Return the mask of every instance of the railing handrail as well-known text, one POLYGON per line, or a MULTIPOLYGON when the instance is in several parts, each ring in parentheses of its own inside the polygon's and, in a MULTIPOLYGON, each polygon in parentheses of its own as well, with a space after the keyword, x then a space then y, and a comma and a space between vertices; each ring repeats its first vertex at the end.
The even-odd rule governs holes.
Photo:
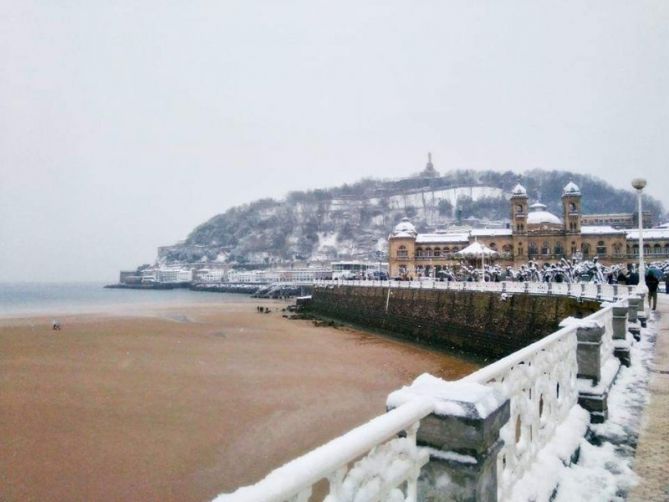
POLYGON ((417 398, 371 420, 317 448, 291 461, 276 469, 256 484, 240 488, 231 494, 223 494, 214 499, 215 502, 247 502, 251 500, 261 502, 277 502, 287 500, 361 456, 380 444, 394 437, 434 411, 434 402, 428 398, 417 398))
POLYGON ((550 294, 556 296, 570 296, 578 298, 585 298, 603 301, 615 301, 635 292, 627 289, 632 286, 587 282, 561 283, 526 281, 477 282, 473 281, 439 281, 432 279, 415 281, 386 281, 364 280, 321 280, 313 284, 317 285, 329 285, 350 286, 428 289, 432 288, 437 289, 497 292, 539 294, 550 294), (536 291, 543 287, 548 291, 536 291), (563 285, 567 284, 567 292, 563 285))
POLYGON ((460 381, 467 382, 484 384, 496 377, 503 371, 507 370, 511 366, 528 360, 531 356, 548 347, 560 338, 576 331, 577 325, 568 325, 533 343, 503 358, 461 378, 460 381))

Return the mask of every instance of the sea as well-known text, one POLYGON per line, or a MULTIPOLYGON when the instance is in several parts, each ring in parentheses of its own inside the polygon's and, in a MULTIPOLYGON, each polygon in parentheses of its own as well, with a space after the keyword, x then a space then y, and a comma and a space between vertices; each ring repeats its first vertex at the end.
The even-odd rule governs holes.
POLYGON ((249 295, 226 293, 214 293, 193 291, 186 289, 160 290, 106 289, 102 282, 69 282, 57 283, 53 282, 37 283, 20 282, 22 283, 0 283, 0 317, 6 318, 15 316, 129 312, 135 310, 174 306, 182 306, 251 301, 249 295))

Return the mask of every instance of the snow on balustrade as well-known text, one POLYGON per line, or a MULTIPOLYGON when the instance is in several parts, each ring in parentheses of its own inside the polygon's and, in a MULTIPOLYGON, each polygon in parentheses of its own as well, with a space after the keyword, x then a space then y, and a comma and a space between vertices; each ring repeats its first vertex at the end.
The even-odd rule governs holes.
POLYGON ((487 385, 497 389, 510 400, 511 419, 501 429, 500 436, 504 441, 504 446, 498 456, 498 500, 511 500, 514 485, 531 467, 539 452, 553 437, 555 429, 566 420, 578 400, 577 377, 577 347, 576 326, 568 326, 462 379, 461 382, 474 382, 487 385))
POLYGON ((635 293, 635 286, 615 285, 603 283, 585 283, 531 282, 504 281, 500 282, 446 281, 438 281, 429 279, 418 281, 374 281, 370 280, 340 281, 318 281, 313 284, 323 287, 330 285, 366 287, 379 287, 425 289, 441 289, 459 291, 481 291, 513 293, 523 293, 547 295, 564 295, 592 299, 599 299, 609 301, 614 301, 626 298, 635 293))
MULTIPOLYGON (((597 321, 603 325, 605 329, 605 331, 602 337, 602 342, 600 348, 600 363, 602 368, 604 368, 607 362, 612 359, 617 360, 614 355, 613 330, 613 308, 614 304, 609 304, 587 317, 587 320, 597 321)), ((624 306, 624 303, 618 303, 614 305, 624 306)))
POLYGON ((416 446, 416 435, 421 419, 433 412, 434 408, 433 400, 425 398, 413 400, 360 426, 320 447, 280 467, 256 484, 240 488, 233 493, 219 495, 214 502, 281 502, 285 501, 304 502, 308 501, 317 482, 323 479, 329 480, 329 492, 324 501, 329 502, 351 502, 359 500, 387 500, 393 502, 415 502, 417 498, 417 481, 421 468, 430 460, 427 449, 416 446), (362 456, 359 460, 349 469, 349 464, 362 456), (402 438, 396 436, 404 431, 407 435, 402 438))

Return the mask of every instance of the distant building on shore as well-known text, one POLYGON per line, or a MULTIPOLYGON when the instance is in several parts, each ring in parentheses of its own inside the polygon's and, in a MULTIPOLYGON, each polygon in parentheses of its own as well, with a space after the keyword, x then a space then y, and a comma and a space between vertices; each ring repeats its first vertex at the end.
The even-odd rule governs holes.
MULTIPOLYGON (((614 228, 613 224, 627 226, 636 219, 637 214, 581 215, 581 189, 571 181, 562 189, 562 218, 547 211, 545 205, 537 202, 530 205, 526 189, 518 183, 513 189, 510 200, 511 212, 511 228, 499 229, 467 229, 419 234, 408 218, 404 218, 395 228, 389 237, 389 263, 391 276, 430 276, 449 266, 461 261, 456 253, 477 240, 497 253, 496 262, 502 265, 518 266, 530 260, 555 261, 566 258, 592 259, 596 257, 603 263, 623 263, 638 258, 638 230, 614 228), (607 224, 584 224, 593 221, 607 221, 607 224)), ((669 258, 669 229, 649 229, 644 231, 644 251, 649 260, 669 258)))

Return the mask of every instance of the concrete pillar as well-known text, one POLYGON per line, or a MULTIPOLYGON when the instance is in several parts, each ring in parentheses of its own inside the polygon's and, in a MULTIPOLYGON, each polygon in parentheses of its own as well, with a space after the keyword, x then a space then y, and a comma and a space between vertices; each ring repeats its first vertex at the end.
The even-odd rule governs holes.
POLYGON ((577 328, 577 339, 578 343, 577 350, 578 372, 577 377, 589 379, 596 385, 601 378, 601 366, 600 349, 605 328, 600 323, 592 322, 584 322, 577 328))
POLYGON ((604 326, 597 322, 584 322, 577 328, 577 344, 578 378, 591 381, 591 388, 586 391, 580 389, 578 403, 589 412, 593 423, 603 423, 608 417, 608 407, 607 403, 608 387, 603 388, 599 385, 601 378, 601 359, 600 355, 602 340, 605 330, 604 326))
POLYGON ((645 328, 647 323, 646 306, 645 301, 646 303, 647 295, 644 293, 637 293, 636 295, 640 300, 637 306, 637 317, 641 326, 645 328))
POLYGON ((421 470, 418 486, 418 500, 440 501, 444 500, 488 502, 497 501, 497 456, 503 445, 499 435, 500 428, 507 423, 510 417, 510 402, 493 389, 479 384, 456 382, 447 382, 430 375, 424 374, 417 378, 411 386, 392 393, 387 400, 389 409, 400 405, 412 398, 434 396, 436 404, 434 413, 421 420, 417 436, 417 444, 430 448, 430 460, 421 470))
POLYGON ((630 351, 630 347, 626 340, 627 332, 627 321, 628 307, 624 306, 614 306, 613 309, 612 319, 614 348, 614 355, 620 360, 621 364, 629 367, 631 363, 630 351))
POLYGON ((640 301, 639 297, 633 295, 628 298, 628 319, 630 323, 637 323, 637 313, 639 309, 639 305, 640 301))

